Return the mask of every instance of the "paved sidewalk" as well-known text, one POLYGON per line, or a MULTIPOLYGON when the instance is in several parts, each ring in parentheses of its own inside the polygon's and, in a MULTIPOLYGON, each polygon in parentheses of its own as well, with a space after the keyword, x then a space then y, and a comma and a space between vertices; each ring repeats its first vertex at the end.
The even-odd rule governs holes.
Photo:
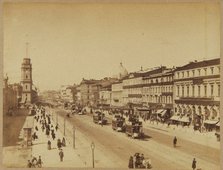
MULTIPOLYGON (((63 162, 60 162, 59 151, 57 147, 57 140, 58 138, 62 140, 63 136, 64 137, 60 130, 56 131, 55 129, 56 138, 54 140, 51 138, 51 134, 49 138, 42 132, 41 125, 35 121, 34 123, 34 127, 37 126, 38 128, 37 134, 38 138, 37 140, 33 141, 32 152, 32 156, 39 157, 39 155, 41 156, 43 163, 43 167, 84 167, 84 163, 83 163, 75 152, 75 151, 72 146, 67 140, 65 136, 66 142, 66 147, 62 147, 64 154, 64 158, 63 162), (47 141, 50 140, 51 142, 51 148, 53 149, 49 150, 47 148, 47 141)), ((52 123, 54 128, 56 126, 51 117, 51 125, 52 123)))

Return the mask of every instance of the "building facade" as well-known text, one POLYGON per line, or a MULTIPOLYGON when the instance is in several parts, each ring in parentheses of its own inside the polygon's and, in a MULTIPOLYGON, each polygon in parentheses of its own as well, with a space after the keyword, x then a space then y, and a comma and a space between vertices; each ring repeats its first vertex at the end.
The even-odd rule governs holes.
POLYGON ((105 106, 111 106, 112 96, 111 88, 111 84, 109 85, 101 88, 101 89, 99 93, 100 105, 105 106))
POLYGON ((130 73, 127 77, 123 79, 123 104, 126 105, 138 105, 142 104, 142 92, 143 82, 142 77, 143 79, 143 74, 141 73, 130 73))
POLYGON ((73 93, 72 86, 68 85, 65 85, 61 86, 60 90, 60 94, 61 98, 64 102, 71 102, 72 104, 73 100, 73 93))
POLYGON ((22 93, 22 102, 20 103, 26 103, 31 104, 32 102, 32 82, 33 84, 32 77, 32 66, 30 58, 24 58, 22 63, 21 70, 21 77, 22 93))
POLYGON ((18 103, 17 92, 13 87, 13 85, 9 85, 8 82, 8 77, 6 77, 5 79, 4 77, 3 92, 3 114, 8 114, 10 109, 16 108, 18 107, 18 103))
POLYGON ((173 109, 173 70, 171 69, 169 69, 163 66, 159 67, 161 68, 157 68, 148 72, 146 76, 143 77, 143 103, 151 107, 158 108, 163 108, 173 109))
POLYGON ((216 59, 190 62, 190 63, 176 69, 174 73, 174 105, 175 115, 178 115, 182 117, 187 117, 192 123, 197 124, 211 123, 215 124, 220 118, 220 85, 220 58, 216 59))
POLYGON ((81 103, 81 105, 85 105, 92 106, 99 100, 99 87, 97 83, 100 81, 98 80, 91 79, 89 80, 83 79, 80 84, 81 103))
POLYGON ((111 106, 118 107, 120 107, 124 105, 123 102, 123 93, 122 95, 123 91, 123 85, 122 80, 120 80, 118 81, 113 83, 111 89, 112 87, 111 102, 111 106))

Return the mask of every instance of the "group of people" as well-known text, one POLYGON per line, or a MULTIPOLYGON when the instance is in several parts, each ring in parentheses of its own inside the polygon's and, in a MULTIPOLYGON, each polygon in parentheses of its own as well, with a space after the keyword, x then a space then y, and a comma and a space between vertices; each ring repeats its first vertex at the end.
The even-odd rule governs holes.
POLYGON ((152 168, 151 164, 151 160, 150 159, 146 159, 144 158, 144 154, 136 153, 135 152, 134 156, 130 156, 129 161, 129 163, 128 168, 132 169, 135 168, 140 169, 138 168, 142 168, 151 169, 152 168))
POLYGON ((29 160, 28 161, 27 167, 30 168, 41 168, 43 163, 41 157, 40 155, 38 159, 36 157, 32 157, 32 158, 33 159, 29 160))
MULTIPOLYGON (((32 134, 32 138, 34 141, 38 139, 39 138, 37 134, 38 133, 42 133, 46 135, 48 140, 47 143, 47 150, 51 150, 52 149, 51 142, 55 140, 57 138, 57 147, 59 151, 59 155, 60 161, 64 161, 63 160, 64 155, 62 147, 65 147, 66 145, 66 141, 64 137, 61 139, 57 137, 56 136, 56 132, 58 131, 59 127, 58 123, 54 126, 52 122, 51 116, 50 114, 46 112, 45 108, 41 106, 39 107, 36 106, 31 109, 35 108, 36 114, 34 115, 34 119, 36 123, 36 125, 32 134), (41 129, 40 131, 38 127, 42 128, 41 129), (39 127, 38 125, 39 123, 39 127)), ((38 160, 36 157, 34 157, 30 160, 28 160, 28 164, 27 167, 29 168, 38 167, 42 167, 42 162, 41 157, 40 155, 38 160)))

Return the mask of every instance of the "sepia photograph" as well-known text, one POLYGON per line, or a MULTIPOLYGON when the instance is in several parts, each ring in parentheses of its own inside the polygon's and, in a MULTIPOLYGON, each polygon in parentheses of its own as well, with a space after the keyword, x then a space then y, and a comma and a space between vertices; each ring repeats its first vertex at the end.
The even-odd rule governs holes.
POLYGON ((2 133, 2 165, 4 169, 11 168, 60 168, 83 169, 140 169, 163 170, 220 170, 220 141, 220 112, 221 74, 220 51, 221 5, 220 0, 180 1, 173 0, 147 1, 75 1, 6 1, 2 3, 3 52, 2 133))

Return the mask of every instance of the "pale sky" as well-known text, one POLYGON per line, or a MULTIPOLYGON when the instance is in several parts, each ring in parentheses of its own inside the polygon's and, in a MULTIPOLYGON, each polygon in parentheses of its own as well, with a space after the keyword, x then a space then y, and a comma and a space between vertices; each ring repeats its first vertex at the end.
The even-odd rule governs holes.
POLYGON ((220 10, 218 4, 191 3, 191 4, 114 4, 51 4, 47 3, 25 4, 5 4, 4 9, 3 27, 4 35, 4 74, 7 73, 11 83, 20 82, 21 76, 21 64, 24 57, 26 57, 26 42, 30 43, 28 55, 31 59, 33 67, 33 82, 40 90, 53 89, 58 89, 62 84, 79 84, 83 77, 87 79, 92 78, 98 79, 113 75, 118 73, 119 63, 122 62, 129 72, 138 71, 140 67, 147 68, 163 65, 170 66, 180 66, 188 63, 189 61, 215 58, 220 57, 220 10))

